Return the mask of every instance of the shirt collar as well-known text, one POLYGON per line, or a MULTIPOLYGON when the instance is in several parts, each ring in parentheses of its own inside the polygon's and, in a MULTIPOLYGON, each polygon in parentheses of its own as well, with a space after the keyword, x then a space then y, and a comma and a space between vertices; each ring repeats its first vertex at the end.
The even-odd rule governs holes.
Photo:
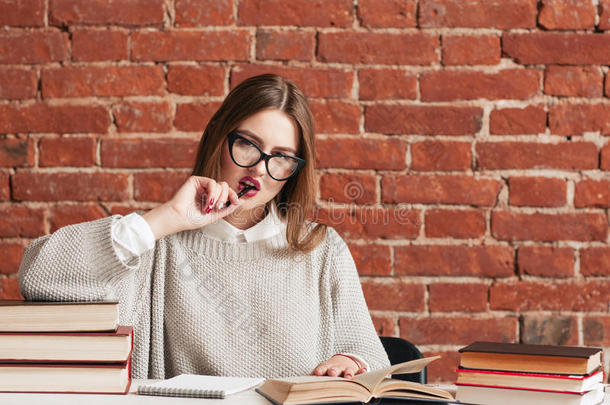
POLYGON ((222 218, 202 228, 201 232, 205 235, 215 239, 226 241, 239 242, 252 242, 272 237, 285 230, 285 222, 282 221, 278 214, 275 202, 271 202, 269 212, 264 219, 248 229, 242 230, 230 224, 222 218))

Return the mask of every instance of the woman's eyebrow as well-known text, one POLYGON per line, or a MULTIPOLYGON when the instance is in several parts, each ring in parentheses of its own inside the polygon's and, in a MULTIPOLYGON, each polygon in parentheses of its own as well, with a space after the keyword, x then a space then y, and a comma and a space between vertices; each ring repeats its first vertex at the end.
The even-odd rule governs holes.
MULTIPOLYGON (((264 144, 260 137, 257 136, 257 135, 250 131, 245 129, 237 129, 237 133, 238 132, 246 134, 252 138, 260 144, 264 144)), ((290 152, 296 155, 297 153, 294 149, 286 147, 285 147, 278 146, 273 149, 278 150, 290 152)))

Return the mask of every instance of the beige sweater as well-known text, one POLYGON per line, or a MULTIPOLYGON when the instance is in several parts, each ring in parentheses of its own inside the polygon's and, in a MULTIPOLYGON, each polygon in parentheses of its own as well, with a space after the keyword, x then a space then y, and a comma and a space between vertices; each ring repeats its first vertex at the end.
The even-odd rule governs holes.
POLYGON ((251 243, 233 243, 212 239, 199 230, 178 232, 158 240, 153 248, 126 265, 117 256, 112 244, 111 226, 122 217, 116 215, 94 221, 68 226, 33 241, 27 249, 19 270, 21 294, 28 300, 85 301, 115 299, 120 301, 120 323, 134 326, 133 378, 168 378, 181 373, 220 375, 273 377, 309 374, 319 363, 338 353, 353 353, 367 360, 373 370, 390 364, 374 329, 363 295, 355 265, 346 244, 331 227, 322 243, 310 253, 290 258, 284 234, 251 243))

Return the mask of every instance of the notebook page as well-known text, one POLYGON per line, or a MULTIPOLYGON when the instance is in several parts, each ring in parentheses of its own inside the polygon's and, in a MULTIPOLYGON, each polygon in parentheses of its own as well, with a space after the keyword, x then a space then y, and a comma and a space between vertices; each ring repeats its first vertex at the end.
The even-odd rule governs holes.
POLYGON ((159 382, 139 387, 142 391, 151 392, 155 392, 171 394, 178 394, 182 392, 187 392, 191 393, 198 392, 221 392, 225 395, 236 393, 256 386, 263 382, 265 378, 256 378, 236 377, 181 374, 181 375, 159 382))

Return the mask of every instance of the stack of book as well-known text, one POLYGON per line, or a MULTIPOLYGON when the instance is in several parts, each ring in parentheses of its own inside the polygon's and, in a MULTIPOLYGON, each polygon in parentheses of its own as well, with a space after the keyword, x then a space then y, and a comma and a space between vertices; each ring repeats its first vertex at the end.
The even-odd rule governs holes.
POLYGON ((0 392, 46 392, 113 393, 124 394, 128 392, 131 382, 131 357, 133 346, 133 327, 118 325, 118 302, 93 302, 89 303, 14 301, 0 300, 0 392))
POLYGON ((602 349, 598 348, 482 342, 476 342, 459 350, 461 354, 456 385, 458 386, 456 398, 464 403, 481 404, 515 403, 521 405, 543 405, 547 404, 578 405, 594 405, 602 403, 604 399, 602 349))

